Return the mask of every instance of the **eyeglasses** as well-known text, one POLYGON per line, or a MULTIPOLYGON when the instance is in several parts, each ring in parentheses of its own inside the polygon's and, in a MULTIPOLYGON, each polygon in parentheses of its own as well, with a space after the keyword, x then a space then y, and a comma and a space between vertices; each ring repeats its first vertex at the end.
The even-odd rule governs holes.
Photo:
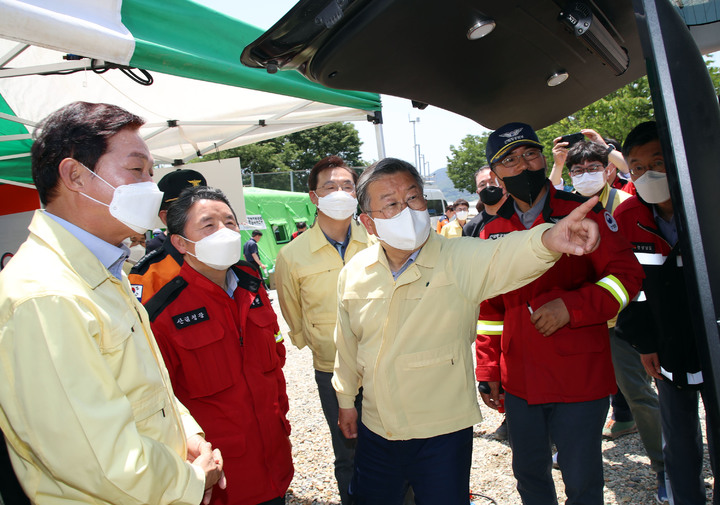
POLYGON ((649 168, 649 170, 665 172, 664 160, 656 160, 644 166, 642 165, 634 165, 630 167, 630 173, 633 175, 639 175, 645 173, 649 168))
POLYGON ((340 185, 336 183, 332 182, 327 182, 319 188, 328 193, 334 192, 340 190, 345 191, 343 192, 351 193, 355 191, 355 184, 351 182, 347 182, 340 185))
POLYGON ((382 213, 385 218, 388 219, 392 218, 398 215, 407 207, 413 210, 418 210, 416 211, 424 210, 427 206, 427 200, 422 196, 416 196, 418 195, 409 197, 405 202, 395 202, 387 204, 379 210, 371 210, 366 213, 382 213))
POLYGON ((600 163, 596 163, 586 166, 588 167, 583 167, 579 165, 575 165, 570 168, 569 172, 571 176, 578 176, 582 175, 587 172, 588 173, 596 173, 604 170, 606 168, 600 163))
POLYGON ((498 162, 501 163, 508 168, 514 168, 520 164, 521 158, 528 162, 532 161, 540 157, 541 151, 537 149, 529 149, 521 154, 517 155, 511 155, 506 157, 498 162))

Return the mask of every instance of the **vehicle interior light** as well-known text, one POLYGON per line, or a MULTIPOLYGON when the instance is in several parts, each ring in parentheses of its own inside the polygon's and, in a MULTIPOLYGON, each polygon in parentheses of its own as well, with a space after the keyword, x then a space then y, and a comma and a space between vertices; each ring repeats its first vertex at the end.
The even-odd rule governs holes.
POLYGON ((493 19, 481 19, 471 26, 467 33, 467 38, 470 40, 476 40, 484 37, 490 33, 495 29, 496 24, 493 19))
POLYGON ((569 77, 569 74, 565 71, 560 71, 552 74, 547 80, 547 85, 550 87, 554 87, 559 85, 566 81, 569 77))

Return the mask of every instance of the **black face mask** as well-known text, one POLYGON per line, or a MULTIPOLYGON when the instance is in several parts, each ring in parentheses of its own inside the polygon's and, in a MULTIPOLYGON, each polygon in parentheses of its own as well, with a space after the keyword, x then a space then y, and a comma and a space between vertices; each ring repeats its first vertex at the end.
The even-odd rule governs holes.
POLYGON ((497 204, 501 200, 503 196, 503 192, 502 188, 495 186, 487 186, 479 192, 479 196, 480 200, 483 204, 491 206, 497 204))
POLYGON ((533 171, 526 169, 516 176, 506 177, 502 180, 508 193, 520 200, 531 205, 540 193, 545 185, 546 178, 544 169, 537 170, 533 171))

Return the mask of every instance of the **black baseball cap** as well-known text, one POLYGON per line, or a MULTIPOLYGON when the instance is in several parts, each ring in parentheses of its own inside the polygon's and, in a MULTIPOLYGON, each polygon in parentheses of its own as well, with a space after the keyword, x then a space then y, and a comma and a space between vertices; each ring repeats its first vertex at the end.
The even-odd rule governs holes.
POLYGON ((164 193, 161 210, 166 210, 172 202, 176 200, 184 189, 195 186, 207 186, 206 180, 202 174, 192 169, 179 169, 165 175, 158 183, 159 189, 164 193))
POLYGON ((504 154, 517 147, 527 145, 542 149, 543 147, 532 127, 526 123, 513 122, 505 125, 499 128, 489 135, 486 147, 486 157, 489 165, 492 165, 502 159, 504 154))

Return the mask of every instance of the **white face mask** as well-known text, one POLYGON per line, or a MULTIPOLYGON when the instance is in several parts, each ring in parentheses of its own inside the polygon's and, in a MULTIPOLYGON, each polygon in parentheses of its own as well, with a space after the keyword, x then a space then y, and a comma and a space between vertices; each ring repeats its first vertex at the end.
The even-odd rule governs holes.
POLYGON ((334 191, 326 196, 320 197, 315 193, 318 198, 318 205, 319 210, 332 219, 337 220, 344 220, 352 216, 355 212, 357 208, 357 199, 350 194, 344 191, 334 191))
POLYGON ((420 211, 416 211, 407 207, 395 217, 388 219, 373 218, 378 238, 396 249, 410 251, 417 249, 426 241, 429 235, 431 227, 429 214, 427 210, 420 211))
POLYGON ((590 197, 602 190, 606 183, 606 175, 604 170, 599 172, 591 173, 586 172, 578 176, 571 176, 573 185, 577 192, 584 196, 590 197))
POLYGON ((467 219, 468 215, 468 211, 457 211, 456 214, 456 218, 461 221, 465 221, 467 219))
POLYGON ((134 264, 135 264, 144 256, 146 252, 146 248, 140 244, 130 247, 130 254, 127 260, 134 264))
POLYGON ((217 231, 196 242, 183 237, 187 241, 195 244, 195 255, 188 251, 187 253, 206 265, 217 270, 226 270, 231 266, 238 262, 242 253, 242 242, 240 233, 228 228, 222 228, 217 231))
POLYGON ((670 193, 666 173, 648 170, 640 177, 633 182, 640 197, 645 201, 651 204, 655 204, 662 203, 670 199, 670 193))
POLYGON ((144 233, 148 230, 154 228, 156 224, 163 194, 154 182, 141 182, 114 187, 100 176, 81 163, 85 168, 114 190, 112 201, 109 205, 94 198, 84 193, 82 195, 96 202, 109 208, 111 215, 137 233, 144 233))

